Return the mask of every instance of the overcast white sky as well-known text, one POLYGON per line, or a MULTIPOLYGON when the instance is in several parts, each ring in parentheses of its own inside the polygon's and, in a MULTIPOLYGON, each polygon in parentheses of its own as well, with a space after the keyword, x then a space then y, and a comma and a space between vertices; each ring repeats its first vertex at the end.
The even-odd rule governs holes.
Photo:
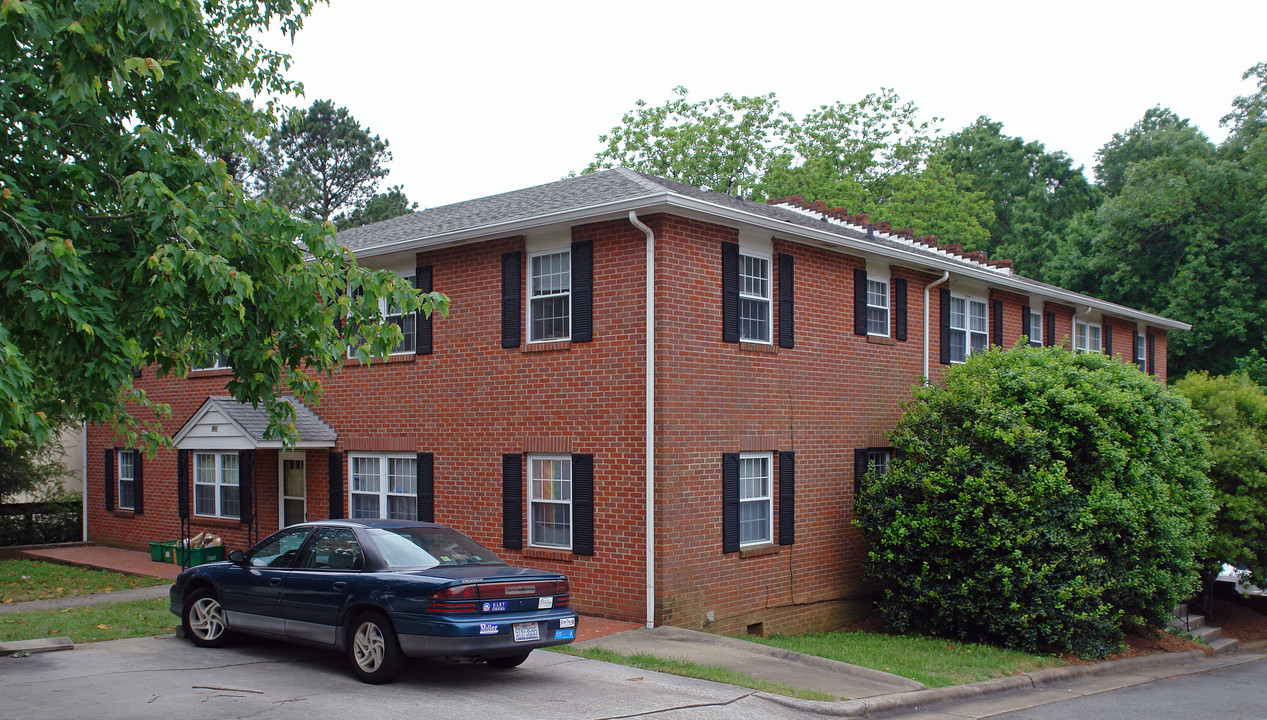
POLYGON ((329 97, 391 145, 391 173, 382 187, 396 183, 425 208, 550 182, 583 168, 600 148, 598 141, 639 98, 660 105, 682 84, 696 101, 716 96, 776 93, 783 109, 797 115, 837 100, 851 102, 884 85, 917 104, 925 115, 944 117, 944 132, 955 131, 983 114, 1004 123, 1004 131, 1068 153, 1091 174, 1095 151, 1157 104, 1171 108, 1217 140, 1225 136, 1218 124, 1235 96, 1255 92, 1241 73, 1267 58, 1267 1, 1222 2, 1083 2, 906 2, 887 0, 860 2, 662 2, 424 2, 420 0, 332 0, 311 15, 294 43, 269 41, 295 58, 290 76, 306 85, 302 106, 329 97))

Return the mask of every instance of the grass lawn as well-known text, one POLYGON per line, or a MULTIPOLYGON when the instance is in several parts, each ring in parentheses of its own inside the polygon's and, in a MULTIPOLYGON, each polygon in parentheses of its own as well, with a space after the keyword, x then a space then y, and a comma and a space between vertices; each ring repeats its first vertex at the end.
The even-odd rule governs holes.
POLYGON ((835 632, 792 636, 740 637, 749 641, 892 673, 923 683, 929 688, 940 687, 1014 675, 1068 664, 1058 657, 1035 655, 985 645, 960 643, 950 640, 859 632, 835 632))
POLYGON ((750 688, 761 691, 809 700, 830 701, 839 699, 833 695, 760 680, 723 667, 707 666, 682 661, 661 658, 645 654, 625 655, 601 648, 578 649, 568 646, 558 646, 549 649, 556 652, 649 670, 750 688))
POLYGON ((130 575, 107 571, 68 566, 54 563, 24 560, 0 560, 0 599, 6 604, 27 601, 129 589, 171 583, 168 579, 130 575))
POLYGON ((72 608, 54 609, 0 614, 0 642, 6 642, 51 637, 68 636, 76 643, 90 642, 155 635, 173 632, 179 619, 169 611, 169 600, 165 598, 103 603, 72 608))

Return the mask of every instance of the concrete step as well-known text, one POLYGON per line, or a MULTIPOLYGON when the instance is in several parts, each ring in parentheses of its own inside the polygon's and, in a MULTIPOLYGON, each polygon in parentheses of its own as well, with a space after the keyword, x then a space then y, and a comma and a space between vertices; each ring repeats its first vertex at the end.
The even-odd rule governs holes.
POLYGON ((1216 655, 1225 655, 1239 652, 1240 648, 1240 641, 1234 638, 1225 637, 1221 637, 1210 642, 1210 646, 1216 655))

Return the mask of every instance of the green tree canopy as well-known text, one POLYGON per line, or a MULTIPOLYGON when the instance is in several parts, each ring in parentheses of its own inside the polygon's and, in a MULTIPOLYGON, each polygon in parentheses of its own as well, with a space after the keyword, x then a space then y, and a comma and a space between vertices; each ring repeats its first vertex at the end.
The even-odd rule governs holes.
POLYGON ((947 373, 944 386, 919 387, 890 437, 896 452, 887 474, 869 473, 856 501, 857 517, 870 546, 866 563, 872 576, 888 585, 881 607, 888 626, 897 631, 956 637, 1038 652, 1066 651, 1095 656, 1117 651, 1126 626, 1161 626, 1175 605, 1195 590, 1211 507, 1206 445, 1197 417, 1185 400, 1134 367, 1102 354, 1075 354, 1056 348, 1025 347, 977 353, 947 373))
POLYGON ((1189 399, 1194 409, 1201 415, 1204 431, 1210 442, 1210 477, 1213 485, 1215 514, 1210 548, 1205 556, 1209 570, 1216 570, 1222 562, 1251 571, 1256 583, 1267 577, 1267 392, 1244 374, 1212 376, 1205 372, 1191 372, 1175 383, 1175 390, 1189 399))
POLYGON ((400 185, 389 187, 387 192, 374 194, 368 201, 349 212, 337 215, 333 220, 340 229, 348 229, 389 219, 414 212, 418 209, 418 203, 409 201, 400 185))
POLYGON ((150 444, 164 441, 161 427, 151 424, 165 410, 133 387, 133 367, 178 376, 212 353, 226 352, 235 373, 226 388, 241 401, 262 404, 270 412, 270 436, 293 437, 293 410, 278 398, 288 391, 311 403, 319 400, 321 376, 339 365, 354 327, 369 340, 358 352, 384 354, 399 340, 399 329, 378 319, 380 297, 409 310, 446 308, 442 294, 421 295, 390 273, 364 271, 334 240, 331 227, 304 222, 268 201, 249 197, 217 158, 226 153, 245 154, 243 135, 262 135, 270 122, 231 88, 283 95, 294 87, 282 74, 288 58, 261 45, 257 38, 269 26, 293 35, 312 6, 311 0, 206 0, 197 4, 146 0, 5 0, 0 6, 0 116, 0 238, 0 440, 12 445, 31 438, 40 443, 63 420, 109 423, 130 437, 140 429, 150 444), (334 318, 348 312, 353 320, 336 330, 334 318))
POLYGON ((391 160, 388 143, 361 126, 345 107, 336 107, 331 100, 317 100, 305 111, 293 111, 271 131, 256 173, 262 195, 312 221, 328 221, 340 210, 352 211, 365 205, 374 197, 379 181, 390 172, 382 166, 391 160))
POLYGON ((972 124, 949 136, 936 154, 938 159, 946 163, 953 173, 972 177, 971 188, 982 193, 992 202, 995 214, 986 243, 968 246, 976 250, 986 250, 990 255, 1013 260, 1018 271, 1032 277, 1045 280, 1044 266, 1057 252, 1073 221, 1099 204, 1099 194, 1065 152, 1048 152, 1041 143, 1003 134, 1002 124, 982 116, 972 124))

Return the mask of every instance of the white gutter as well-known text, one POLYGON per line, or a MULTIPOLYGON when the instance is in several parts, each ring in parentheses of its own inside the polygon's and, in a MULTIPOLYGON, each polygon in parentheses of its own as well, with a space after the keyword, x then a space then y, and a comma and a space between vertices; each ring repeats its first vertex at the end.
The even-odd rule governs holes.
POLYGON ((929 354, 930 350, 929 333, 929 309, 930 289, 947 281, 950 275, 949 271, 945 271, 942 277, 936 281, 924 287, 923 310, 924 310, 923 335, 923 380, 925 385, 929 384, 929 354))
POLYGON ((654 328, 655 314, 655 267, 654 260, 655 238, 652 229, 640 221, 635 211, 630 210, 629 221, 646 235, 646 299, 645 396, 645 510, 646 620, 646 628, 655 628, 655 518, 654 514, 655 408, 654 404, 655 376, 654 328))

